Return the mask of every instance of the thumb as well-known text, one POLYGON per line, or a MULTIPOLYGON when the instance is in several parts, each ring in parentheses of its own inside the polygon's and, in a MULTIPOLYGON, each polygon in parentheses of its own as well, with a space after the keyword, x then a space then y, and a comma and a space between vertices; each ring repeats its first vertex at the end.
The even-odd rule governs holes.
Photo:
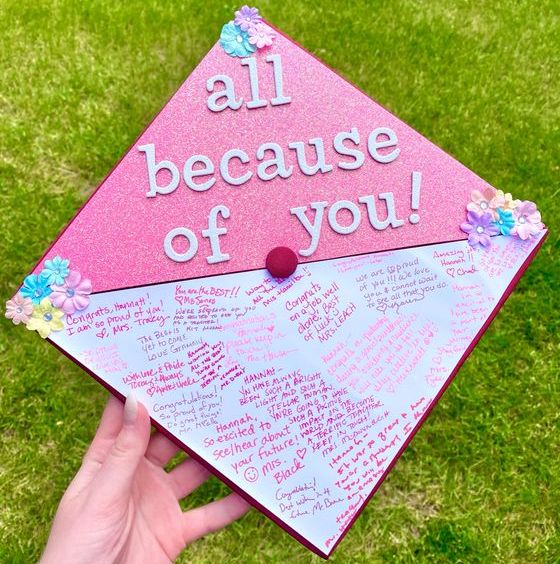
POLYGON ((132 392, 127 397, 124 407, 122 427, 112 447, 96 477, 96 488, 98 494, 110 502, 129 491, 138 467, 146 451, 149 441, 151 428, 149 415, 145 407, 137 401, 132 392))

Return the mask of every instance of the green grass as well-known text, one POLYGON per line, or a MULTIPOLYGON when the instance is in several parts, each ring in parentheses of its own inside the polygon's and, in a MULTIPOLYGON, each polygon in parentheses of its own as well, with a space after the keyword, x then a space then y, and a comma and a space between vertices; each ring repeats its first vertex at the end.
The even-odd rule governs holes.
MULTIPOLYGON (((285 1, 261 1, 260 8, 269 20, 495 186, 537 202, 552 233, 514 293, 398 464, 333 556, 332 562, 551 562, 560 560, 559 366, 560 248, 560 5, 557 0, 423 0, 359 1, 354 3, 285 1)), ((0 295, 6 300, 62 227, 211 46, 236 5, 226 3, 141 0, 0 0, 0 295)), ((94 431, 107 393, 81 370, 30 332, 15 330, 3 317, 0 326, 0 562, 29 562, 39 557, 58 501, 94 431)), ((255 510, 235 525, 186 549, 183 562, 311 562, 320 561, 255 510)), ((188 506, 199 505, 224 494, 226 488, 213 478, 187 501, 188 506)))

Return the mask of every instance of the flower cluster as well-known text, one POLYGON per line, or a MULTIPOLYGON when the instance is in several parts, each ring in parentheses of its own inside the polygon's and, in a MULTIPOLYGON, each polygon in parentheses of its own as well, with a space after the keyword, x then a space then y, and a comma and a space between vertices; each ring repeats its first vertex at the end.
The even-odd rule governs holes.
POLYGON ((53 331, 60 331, 64 328, 63 317, 67 314, 71 314, 84 309, 88 306, 92 289, 90 280, 82 277, 78 270, 70 270, 69 260, 57 256, 50 260, 45 261, 43 270, 38 274, 31 274, 26 277, 20 290, 12 299, 7 301, 5 316, 15 324, 25 324, 29 330, 36 330, 44 339, 53 331))
POLYGON ((220 40, 220 44, 227 54, 234 57, 245 57, 256 51, 256 49, 262 49, 271 45, 275 36, 274 32, 268 25, 263 22, 261 17, 257 8, 246 6, 235 12, 235 19, 224 25, 221 32, 220 40))
POLYGON ((540 232, 544 227, 541 219, 541 215, 534 203, 529 201, 514 200, 511 194, 487 186, 483 191, 475 190, 471 194, 471 201, 467 205, 467 221, 461 224, 461 230, 468 234, 468 243, 473 247, 480 245, 486 248, 491 245, 491 236, 495 235, 516 236, 524 241, 540 232))

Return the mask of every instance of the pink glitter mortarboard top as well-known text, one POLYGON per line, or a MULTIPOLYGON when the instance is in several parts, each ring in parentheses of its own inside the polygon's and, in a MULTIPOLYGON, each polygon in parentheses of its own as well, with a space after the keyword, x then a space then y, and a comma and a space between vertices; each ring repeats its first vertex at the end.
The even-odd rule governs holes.
MULTIPOLYGON (((216 113, 207 108, 207 79, 221 73, 233 78, 236 96, 251 100, 248 67, 226 54, 217 42, 84 206, 42 259, 58 256, 71 257, 73 266, 88 274, 95 292, 190 278, 263 268, 269 251, 278 246, 306 249, 311 237, 289 209, 323 201, 331 204, 342 199, 356 203, 363 212, 360 228, 348 236, 335 233, 324 219, 318 247, 311 257, 300 257, 300 262, 462 239, 467 236, 458 228, 465 216, 465 205, 473 188, 483 190, 488 184, 279 32, 272 46, 256 52, 260 97, 269 101, 274 95, 273 68, 265 59, 272 54, 281 54, 285 95, 292 97, 290 104, 248 110, 245 103, 236 111, 229 109, 216 113), (185 160, 194 155, 206 155, 214 164, 216 182, 207 192, 194 192, 181 180, 174 193, 146 198, 149 187, 145 153, 137 149, 147 144, 155 145, 156 161, 171 160, 182 173, 185 160), (335 166, 331 172, 306 176, 298 169, 295 151, 287 149, 289 142, 323 138, 327 162, 335 166), (287 165, 295 166, 292 176, 265 181, 257 177, 256 149, 265 142, 277 142, 284 150, 287 165), (222 252, 230 254, 230 260, 210 265, 205 258, 211 254, 209 241, 200 232, 208 227, 208 215, 213 206, 224 204, 232 211, 229 219, 219 221, 229 231, 220 240, 222 252), (372 195, 377 199, 380 219, 384 219, 385 203, 377 198, 382 192, 394 192, 397 216, 405 221, 403 227, 374 230, 367 221, 366 206, 357 203, 360 196, 372 195), (176 263, 163 252, 164 237, 174 227, 186 227, 198 236, 199 252, 188 262, 176 263), (399 157, 389 164, 378 163, 368 156, 367 143, 369 133, 380 126, 392 129, 398 137, 399 157), (364 165, 356 170, 341 170, 336 162, 351 160, 333 151, 333 140, 338 132, 347 132, 356 127, 360 136, 359 148, 365 155, 364 165), (251 159, 243 168, 232 160, 232 174, 239 175, 246 170, 254 171, 251 179, 240 187, 225 183, 218 172, 221 155, 233 148, 243 149, 251 159), (419 210, 411 210, 411 171, 422 171, 419 210), (421 221, 414 225, 408 221, 409 214, 417 211, 421 221)), ((306 146, 310 165, 315 161, 314 148, 306 146)), ((162 185, 168 178, 158 176, 162 185)), ((306 212, 312 222, 313 210, 306 212)), ((342 212, 340 222, 348 221, 342 212)), ((350 140, 345 145, 357 148, 350 140)))

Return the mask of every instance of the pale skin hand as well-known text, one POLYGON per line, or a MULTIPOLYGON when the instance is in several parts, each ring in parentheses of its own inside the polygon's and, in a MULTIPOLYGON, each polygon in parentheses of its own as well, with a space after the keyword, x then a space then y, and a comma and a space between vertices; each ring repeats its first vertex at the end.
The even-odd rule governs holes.
POLYGON ((161 563, 173 561, 186 545, 206 534, 220 529, 242 516, 250 507, 240 496, 234 494, 184 513, 177 502, 189 494, 209 477, 210 473, 192 458, 188 458, 168 473, 164 467, 179 449, 159 431, 150 436, 150 420, 146 409, 132 397, 128 398, 124 409, 120 401, 111 396, 104 411, 98 430, 85 456, 81 467, 63 496, 56 514, 45 551, 41 560, 41 564, 139 562, 161 563))

